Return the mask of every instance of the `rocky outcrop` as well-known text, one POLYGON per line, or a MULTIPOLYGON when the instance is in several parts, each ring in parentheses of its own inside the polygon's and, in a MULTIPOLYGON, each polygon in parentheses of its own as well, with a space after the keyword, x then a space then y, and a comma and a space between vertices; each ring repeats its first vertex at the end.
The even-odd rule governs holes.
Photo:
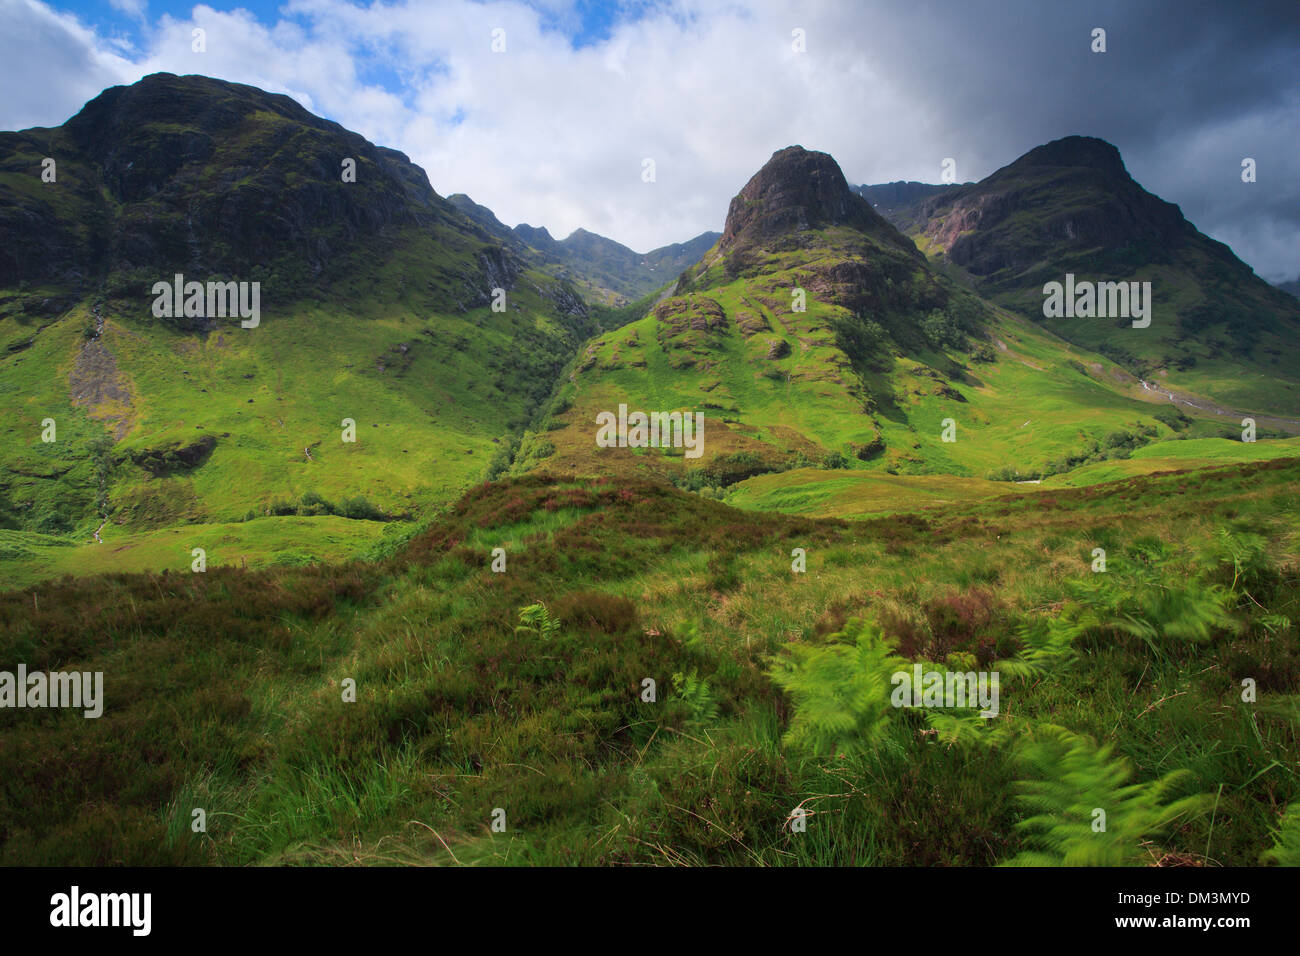
POLYGON ((800 146, 791 146, 776 152, 731 201, 725 227, 719 245, 724 252, 754 247, 768 248, 791 235, 835 225, 844 225, 887 238, 914 253, 914 247, 871 208, 870 204, 852 191, 837 163, 829 154, 806 150, 800 146))
POLYGON ((791 354, 791 348, 788 341, 784 339, 777 339, 773 340, 769 340, 766 358, 770 360, 775 360, 787 357, 791 354))
POLYGON ((205 435, 190 443, 173 443, 157 447, 130 452, 129 459, 135 464, 143 468, 155 477, 161 477, 179 472, 190 471, 202 465, 211 455, 217 444, 217 439, 210 435, 205 435))
POLYGON ((1092 137, 1070 136, 1036 148, 979 183, 933 197, 921 205, 919 218, 927 222, 924 233, 933 245, 946 251, 949 258, 978 277, 1013 276, 1045 260, 1060 262, 1072 251, 1156 250, 1180 245, 1196 233, 1177 207, 1145 191, 1129 175, 1115 146, 1092 137))

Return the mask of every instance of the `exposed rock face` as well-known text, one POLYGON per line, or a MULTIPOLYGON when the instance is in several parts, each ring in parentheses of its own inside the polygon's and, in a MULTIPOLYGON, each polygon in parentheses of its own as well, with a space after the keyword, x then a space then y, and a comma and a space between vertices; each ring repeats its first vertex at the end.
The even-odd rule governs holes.
POLYGON ((1176 245, 1190 238, 1195 231, 1177 207, 1145 191, 1129 175, 1115 146, 1091 137, 1071 136, 1036 148, 979 183, 937 196, 921 204, 921 217, 931 222, 924 234, 947 253, 951 260, 981 278, 1000 273, 1017 273, 1045 259, 1060 260, 1063 250, 1114 250, 1134 245, 1152 248, 1176 245))
POLYGON ((783 339, 769 341, 766 357, 770 360, 774 360, 788 357, 791 353, 791 348, 787 340, 783 339))
POLYGON ((909 248, 913 245, 902 237, 859 196, 851 190, 835 160, 829 154, 806 150, 800 146, 791 146, 776 152, 731 202, 720 246, 724 251, 746 246, 768 247, 772 242, 790 234, 835 225, 846 225, 874 234, 893 234, 909 248))
POLYGON ((715 299, 703 296, 689 298, 676 297, 665 299, 654 308, 653 314, 668 335, 677 335, 690 330, 708 332, 723 332, 728 325, 725 312, 715 299))
POLYGON ((173 473, 192 470, 205 462, 211 455, 217 444, 217 439, 209 435, 205 435, 188 444, 175 443, 150 449, 145 449, 131 453, 130 457, 133 463, 143 468, 156 477, 162 477, 173 473))

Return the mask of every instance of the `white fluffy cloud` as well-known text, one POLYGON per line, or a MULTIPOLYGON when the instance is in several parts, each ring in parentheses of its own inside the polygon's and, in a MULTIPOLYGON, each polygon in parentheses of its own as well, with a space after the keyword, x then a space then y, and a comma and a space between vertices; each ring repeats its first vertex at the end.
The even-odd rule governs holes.
POLYGON ((36 0, 0 0, 9 22, 0 70, 6 88, 32 92, 0 100, 0 126, 61 123, 102 87, 154 72, 202 73, 289 94, 314 111, 412 157, 440 193, 466 192, 508 222, 544 225, 560 237, 581 226, 643 250, 721 227, 729 199, 776 149, 795 143, 834 154, 851 182, 937 181, 943 157, 956 157, 960 179, 979 179, 1038 143, 1074 132, 1111 138, 1144 185, 1195 215, 1204 211, 1222 237, 1269 279, 1300 272, 1293 253, 1300 224, 1275 220, 1255 233, 1249 220, 1282 198, 1261 182, 1251 218, 1203 198, 1217 174, 1203 144, 1219 136, 1225 153, 1249 155, 1251 130, 1295 139, 1295 121, 1280 102, 1255 110, 1253 122, 1218 114, 1171 129, 1154 88, 1131 89, 1143 66, 1123 52, 1142 32, 1123 29, 1112 11, 1111 60, 1088 58, 1089 14, 1062 25, 1019 2, 937 15, 931 6, 900 0, 879 5, 821 2, 670 0, 615 26, 609 38, 575 50, 568 32, 550 27, 578 22, 570 0, 534 4, 456 0, 287 0, 274 22, 198 4, 185 19, 165 15, 151 21, 130 53, 36 0), (1202 156, 1203 166, 1168 167, 1182 145, 1202 156), (191 30, 206 30, 206 53, 191 52, 191 30), (1080 89, 1095 84, 1091 109, 1079 109, 1080 89), (794 29, 806 31, 806 53, 792 50, 794 29), (642 182, 644 159, 655 161, 656 182, 642 182), (493 30, 504 30, 505 52, 492 52, 493 30), (1125 101, 1153 111, 1145 126, 1125 101))

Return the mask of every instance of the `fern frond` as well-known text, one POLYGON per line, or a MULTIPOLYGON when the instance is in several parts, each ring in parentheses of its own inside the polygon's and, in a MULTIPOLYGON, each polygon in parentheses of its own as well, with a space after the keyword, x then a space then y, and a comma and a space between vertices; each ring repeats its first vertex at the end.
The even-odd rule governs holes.
POLYGON ((892 674, 910 669, 912 663, 895 652, 895 643, 874 623, 855 619, 848 622, 845 632, 832 637, 853 637, 853 644, 834 643, 823 646, 791 645, 787 657, 775 661, 771 676, 793 699, 795 712, 785 739, 787 744, 806 749, 817 755, 870 748, 881 740, 896 709, 891 704, 892 674))
POLYGON ((1275 841, 1274 846, 1261 855, 1261 861, 1285 867, 1300 867, 1300 801, 1295 801, 1287 807, 1276 830, 1271 831, 1275 841))
POLYGON ((1017 759, 1030 776, 1017 781, 1016 803, 1029 815, 1017 825, 1025 835, 1026 848, 1006 865, 1120 866, 1142 863, 1141 842, 1157 835, 1182 816, 1207 809, 1208 793, 1165 802, 1191 775, 1186 771, 1175 771, 1158 780, 1145 783, 1129 783, 1134 770, 1126 759, 1114 755, 1112 745, 1099 746, 1089 738, 1055 725, 1041 725, 1018 746, 1017 759))

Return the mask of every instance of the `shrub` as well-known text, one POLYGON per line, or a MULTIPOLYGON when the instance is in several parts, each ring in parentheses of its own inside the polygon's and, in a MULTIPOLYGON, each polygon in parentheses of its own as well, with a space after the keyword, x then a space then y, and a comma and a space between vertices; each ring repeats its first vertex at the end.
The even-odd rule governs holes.
POLYGON ((383 521, 389 517, 378 507, 365 498, 360 496, 344 499, 340 504, 336 513, 349 519, 383 521))

